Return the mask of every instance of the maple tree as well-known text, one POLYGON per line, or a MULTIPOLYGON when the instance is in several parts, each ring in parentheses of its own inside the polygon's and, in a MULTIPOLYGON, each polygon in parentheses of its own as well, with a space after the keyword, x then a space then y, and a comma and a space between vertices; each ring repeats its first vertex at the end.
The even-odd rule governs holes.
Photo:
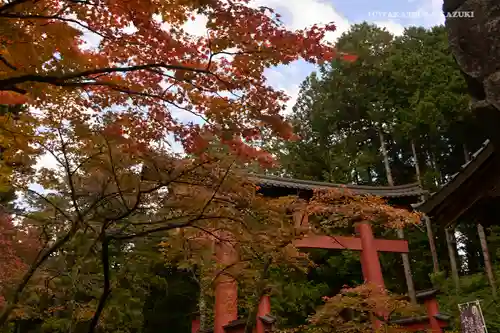
POLYGON ((316 333, 339 332, 370 332, 373 330, 372 325, 372 318, 379 311, 389 314, 384 317, 377 317, 381 322, 380 332, 404 332, 405 330, 397 325, 391 324, 391 320, 400 316, 410 316, 423 311, 419 307, 412 304, 407 300, 400 296, 391 294, 387 292, 381 293, 375 285, 365 284, 351 288, 346 286, 340 293, 333 297, 324 297, 325 304, 319 308, 317 312, 309 319, 310 325, 304 330, 307 332, 316 333))
MULTIPOLYGON (((0 286, 4 288, 25 269, 25 264, 14 251, 12 239, 15 233, 12 223, 4 216, 1 220, 0 239, 1 272, 0 279, 0 286)), ((3 295, 5 291, 1 289, 0 304, 4 304, 4 299, 3 295)))
MULTIPOLYGON (((184 125, 174 115, 181 110, 206 123, 204 129, 216 135, 242 156, 260 154, 263 161, 269 160, 269 156, 247 146, 244 142, 258 137, 260 127, 264 124, 280 137, 289 138, 293 136, 290 126, 284 122, 279 114, 288 98, 283 91, 278 91, 269 86, 264 77, 264 70, 279 64, 287 64, 299 58, 314 62, 328 60, 337 55, 331 45, 323 40, 326 32, 335 30, 334 24, 295 31, 288 31, 281 22, 277 13, 267 7, 253 8, 248 0, 205 0, 201 1, 181 0, 155 1, 138 0, 121 2, 58 0, 14 0, 0 2, 0 30, 2 34, 0 58, 0 104, 27 103, 42 110, 51 105, 74 105, 76 113, 88 107, 95 111, 110 107, 130 109, 142 114, 142 119, 148 119, 148 126, 155 127, 157 136, 171 134, 183 143, 186 152, 194 152, 207 142, 199 135, 200 125, 184 125), (206 30, 200 37, 186 33, 185 24, 194 19, 197 14, 207 19, 206 30), (88 46, 88 38, 100 40, 97 45, 88 46)), ((135 126, 145 126, 136 119, 135 126)), ((346 60, 352 61, 352 56, 345 56, 346 60)))
MULTIPOLYGON (((307 255, 293 246, 293 241, 311 231, 330 234, 362 222, 373 222, 381 227, 393 229, 419 223, 421 215, 389 206, 383 199, 371 196, 358 196, 346 189, 325 191, 317 191, 308 202, 292 197, 273 199, 260 197, 268 208, 274 207, 273 215, 267 216, 249 230, 246 237, 242 237, 242 231, 231 230, 232 234, 238 233, 237 237, 223 240, 238 248, 239 261, 226 266, 214 261, 212 242, 205 242, 206 251, 200 253, 200 245, 206 237, 200 237, 200 230, 178 233, 177 243, 163 244, 168 246, 167 256, 170 262, 179 257, 183 258, 179 267, 190 268, 200 276, 199 282, 210 296, 215 279, 222 272, 231 276, 238 281, 238 288, 243 296, 243 308, 247 309, 248 317, 246 332, 252 332, 256 308, 261 297, 266 293, 274 295, 280 292, 280 277, 272 274, 273 271, 289 272, 298 271, 306 272, 314 265, 307 255), (311 228, 297 228, 286 211, 296 209, 307 211, 316 222, 311 228), (276 212, 281 212, 277 219, 276 212)), ((335 332, 354 331, 352 327, 357 327, 357 332, 371 331, 371 321, 365 319, 382 311, 391 315, 382 319, 387 327, 397 327, 388 322, 396 315, 410 315, 421 310, 399 296, 376 290, 371 285, 361 285, 357 287, 343 290, 341 294, 329 299, 327 304, 319 309, 311 319, 309 325, 297 327, 290 331, 319 332, 329 332, 325 327, 335 327, 335 332), (360 310, 365 315, 347 320, 338 314, 347 310, 360 310), (348 292, 357 295, 355 299, 342 296, 348 292), (344 321, 349 321, 346 326, 332 325, 335 320, 338 324, 344 321)), ((253 212, 252 216, 258 215, 253 212)))
MULTIPOLYGON (((139 135, 126 135, 117 128, 124 114, 106 113, 96 117, 85 113, 73 114, 71 105, 66 109, 55 105, 50 112, 21 117, 18 121, 4 123, 3 134, 4 141, 29 145, 30 151, 19 151, 19 160, 33 151, 50 155, 57 166, 35 168, 29 172, 16 172, 10 184, 23 193, 28 208, 18 214, 23 217, 22 225, 37 230, 42 248, 11 293, 2 311, 2 322, 33 316, 49 323, 62 316, 69 316, 74 325, 88 325, 91 331, 98 327, 111 329, 119 319, 117 309, 131 289, 129 280, 131 258, 140 258, 139 248, 152 246, 148 239, 161 246, 168 259, 181 257, 180 263, 186 268, 205 261, 202 279, 212 281, 221 269, 237 278, 249 296, 247 305, 251 314, 262 293, 274 288, 270 270, 285 266, 295 269, 305 269, 310 261, 293 246, 292 241, 308 230, 295 229, 292 211, 302 208, 323 219, 322 229, 369 220, 387 227, 397 227, 418 221, 418 217, 403 210, 389 207, 383 200, 373 197, 355 196, 347 190, 319 192, 307 203, 294 197, 266 198, 257 193, 258 188, 247 176, 242 161, 219 150, 184 158, 173 155, 165 148, 152 144, 147 131, 139 135), (240 261, 229 268, 213 263, 211 239, 221 239, 224 234, 232 234, 233 238, 221 240, 238 248, 240 261), (32 181, 43 186, 45 192, 37 192, 30 187, 32 181), (25 123, 34 121, 38 124, 36 131, 25 123), (71 300, 71 308, 63 306, 64 300, 71 300)), ((144 300, 137 299, 137 307, 144 300)))
MULTIPOLYGON (((83 113, 73 114, 57 105, 49 112, 32 116, 25 115, 16 121, 6 122, 2 132, 4 140, 15 145, 17 141, 30 146, 30 150, 20 150, 18 158, 31 155, 32 151, 50 155, 54 160, 56 167, 33 168, 30 172, 14 172, 15 177, 10 178, 10 185, 21 191, 28 208, 18 214, 23 218, 22 225, 38 231, 42 249, 25 270, 19 284, 11 292, 7 303, 2 308, 1 322, 31 316, 42 318, 49 324, 52 318, 68 315, 68 308, 62 306, 63 300, 72 300, 71 321, 87 323, 92 331, 98 326, 105 327, 116 319, 116 308, 122 293, 112 293, 128 279, 123 272, 127 266, 126 258, 137 256, 136 249, 153 234, 166 237, 167 241, 162 244, 175 243, 177 235, 204 234, 212 236, 224 231, 236 235, 239 247, 248 249, 246 256, 255 256, 255 247, 260 248, 259 253, 266 253, 278 238, 283 240, 272 259, 276 261, 298 254, 289 245, 293 235, 290 228, 292 217, 286 210, 288 198, 270 201, 257 195, 255 185, 239 170, 241 162, 233 156, 214 154, 183 158, 171 155, 168 150, 151 144, 151 139, 147 134, 128 136, 115 128, 122 116, 110 113, 95 118, 83 113), (34 182, 42 186, 45 192, 37 192, 29 186, 34 182), (88 283, 100 285, 97 291, 86 287, 88 283), (36 130, 26 124, 35 120, 38 125, 36 130), (269 231, 274 231, 275 237, 271 239, 269 231), (75 281, 68 286, 68 277, 75 281)), ((184 248, 176 245, 168 254, 173 255, 184 248)), ((201 256, 204 248, 198 248, 196 253, 201 256)), ((246 273, 249 277, 253 271, 246 269, 246 273)))
POLYGON ((10 216, 3 211, 0 217, 0 273, 0 307, 4 307, 5 297, 11 288, 16 284, 17 280, 25 271, 28 265, 34 258, 37 254, 39 249, 39 245, 37 236, 34 230, 20 228, 14 225, 10 216))

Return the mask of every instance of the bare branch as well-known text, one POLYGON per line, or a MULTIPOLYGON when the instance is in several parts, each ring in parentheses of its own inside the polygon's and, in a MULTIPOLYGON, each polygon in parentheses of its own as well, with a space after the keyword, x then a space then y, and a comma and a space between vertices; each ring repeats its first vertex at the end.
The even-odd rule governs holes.
POLYGON ((48 20, 56 20, 76 24, 83 28, 104 38, 108 38, 107 36, 94 29, 91 28, 87 25, 75 19, 67 18, 59 16, 59 13, 54 15, 25 15, 21 14, 3 13, 2 14, 0 10, 0 17, 12 19, 18 19, 25 20, 23 19, 48 20))
POLYGON ((26 191, 29 193, 33 194, 48 204, 63 216, 69 222, 73 222, 73 219, 62 210, 61 208, 46 197, 43 195, 35 191, 28 188, 26 191))
POLYGON ((108 236, 112 239, 123 240, 128 240, 140 237, 146 236, 153 233, 164 231, 166 231, 179 228, 183 228, 191 226, 191 224, 197 220, 196 217, 185 222, 175 223, 170 224, 166 226, 156 228, 147 230, 133 234, 127 235, 115 235, 117 236, 112 235, 108 236))
POLYGON ((17 67, 16 67, 8 62, 3 56, 0 56, 0 62, 1 62, 8 67, 13 70, 17 70, 17 67))
POLYGON ((123 205, 128 212, 129 209, 128 205, 124 197, 119 180, 118 181, 118 176, 116 172, 116 168, 115 166, 110 144, 108 140, 104 135, 103 137, 106 143, 108 152, 108 156, 110 160, 111 170, 113 177, 114 180, 118 190, 118 193, 121 199, 123 205))
POLYGON ((94 333, 98 323, 100 317, 104 309, 106 302, 109 297, 111 293, 110 276, 109 253, 109 240, 104 233, 104 239, 102 245, 101 257, 101 261, 103 266, 103 272, 104 284, 103 291, 98 304, 97 309, 94 314, 91 321, 89 329, 89 333, 94 333))
POLYGON ((57 129, 61 143, 61 149, 64 158, 64 162, 63 166, 65 170, 70 191, 71 200, 74 208, 76 212, 77 216, 79 222, 83 223, 84 217, 81 212, 77 200, 76 194, 76 190, 74 185, 72 173, 68 156, 66 148, 66 143, 61 132, 60 128, 57 129))
POLYGON ((97 153, 93 154, 86 158, 77 165, 73 171, 72 169, 71 175, 73 175, 82 167, 87 163, 93 159, 94 158, 102 154, 104 152, 101 150, 97 153))

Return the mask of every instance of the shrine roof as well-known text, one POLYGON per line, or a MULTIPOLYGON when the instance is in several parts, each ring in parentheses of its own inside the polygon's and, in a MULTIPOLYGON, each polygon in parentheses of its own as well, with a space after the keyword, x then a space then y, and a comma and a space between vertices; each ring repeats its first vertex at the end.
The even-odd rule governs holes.
POLYGON ((324 182, 286 178, 276 176, 262 175, 256 175, 258 174, 252 176, 259 185, 259 186, 267 188, 280 188, 302 190, 346 189, 351 191, 355 194, 362 195, 374 195, 388 198, 391 197, 412 197, 424 195, 426 191, 420 187, 419 183, 412 183, 404 185, 392 186, 377 186, 355 185, 347 185, 324 182))
MULTIPOLYGON (((437 191, 433 193, 424 201, 420 203, 411 206, 419 211, 432 216, 437 212, 446 201, 450 201, 449 197, 460 189, 460 187, 466 183, 470 183, 470 179, 481 170, 486 169, 495 149, 488 139, 482 145, 482 147, 473 154, 470 161, 462 165, 459 171, 450 177, 450 179, 437 191)), ((472 196, 472 193, 468 192, 463 194, 465 195, 472 196)))

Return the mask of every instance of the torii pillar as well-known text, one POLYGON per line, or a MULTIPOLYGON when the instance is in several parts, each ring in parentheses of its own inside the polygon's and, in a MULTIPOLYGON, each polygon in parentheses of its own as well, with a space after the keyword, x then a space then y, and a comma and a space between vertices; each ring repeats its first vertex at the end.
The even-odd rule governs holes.
MULTIPOLYGON (((407 253, 409 252, 407 240, 395 240, 375 239, 372 229, 371 224, 367 222, 363 222, 356 225, 356 230, 360 237, 333 236, 329 236, 310 234, 301 239, 294 242, 294 245, 299 248, 313 248, 328 249, 351 250, 361 251, 361 263, 363 275, 365 282, 373 284, 380 288, 380 292, 385 292, 385 286, 378 253, 380 251, 386 252, 407 253)), ((307 212, 295 212, 296 226, 308 227, 308 219, 307 212)), ((382 323, 374 317, 373 322, 374 329, 381 327, 382 323)), ((386 317, 385 313, 379 313, 379 316, 386 317)))
MULTIPOLYGON (((233 321, 238 319, 238 292, 237 281, 231 276, 224 272, 220 272, 215 281, 215 295, 214 318, 214 333, 225 333, 224 326, 233 321)), ((231 239, 229 233, 225 233, 220 236, 221 240, 216 240, 215 249, 215 254, 217 261, 227 267, 234 264, 238 261, 238 255, 237 251, 232 245, 230 241, 231 239)))

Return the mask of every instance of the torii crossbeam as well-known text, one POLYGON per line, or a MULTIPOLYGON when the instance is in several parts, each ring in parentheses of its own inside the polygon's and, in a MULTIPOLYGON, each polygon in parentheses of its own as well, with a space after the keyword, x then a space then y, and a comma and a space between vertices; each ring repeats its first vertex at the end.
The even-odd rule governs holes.
MULTIPOLYGON (((409 253, 408 242, 405 240, 397 240, 375 239, 373 233, 370 223, 359 223, 356 228, 360 237, 330 236, 310 234, 301 239, 294 242, 294 245, 298 248, 336 249, 341 250, 350 250, 361 251, 361 263, 363 275, 366 282, 375 284, 382 288, 385 288, 378 252, 409 253)), ((301 213, 296 216, 296 225, 308 226, 308 216, 301 213)))

